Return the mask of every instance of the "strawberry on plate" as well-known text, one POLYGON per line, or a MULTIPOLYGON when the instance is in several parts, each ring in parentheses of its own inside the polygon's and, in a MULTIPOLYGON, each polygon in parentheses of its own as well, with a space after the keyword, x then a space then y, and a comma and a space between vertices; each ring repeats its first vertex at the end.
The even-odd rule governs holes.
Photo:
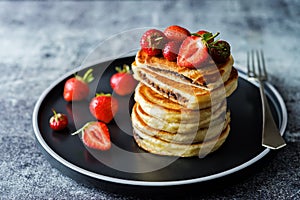
POLYGON ((72 134, 73 135, 80 133, 82 133, 81 138, 83 142, 87 147, 99 150, 105 151, 110 149, 111 147, 111 142, 110 137, 109 130, 105 123, 96 121, 92 121, 87 123, 80 129, 72 134))
POLYGON ((134 90, 137 84, 137 81, 134 79, 132 74, 128 65, 123 65, 123 69, 116 67, 117 74, 116 72, 110 79, 110 84, 115 93, 116 93, 121 96, 124 96, 132 93, 134 90))
POLYGON ((166 36, 170 42, 171 41, 181 42, 187 38, 187 37, 191 35, 189 31, 186 29, 180 26, 176 25, 172 25, 168 27, 164 30, 165 37, 166 36))
POLYGON ((75 76, 69 79, 65 82, 63 94, 64 99, 69 102, 72 101, 79 101, 84 99, 88 96, 89 92, 89 88, 88 83, 90 83, 94 78, 92 74, 93 69, 89 69, 84 75, 83 77, 79 76, 75 74, 75 76))
POLYGON ((167 41, 167 39, 163 32, 159 31, 161 30, 154 29, 150 29, 143 34, 140 41, 140 45, 143 51, 145 51, 148 55, 153 56, 161 54, 162 50, 162 49, 167 41))
POLYGON ((117 99, 116 99, 109 94, 105 94, 101 93, 102 94, 96 94, 96 96, 91 100, 89 105, 89 109, 92 115, 97 119, 103 122, 108 123, 111 121, 118 110, 118 103, 117 99))
POLYGON ((57 113, 53 108, 52 111, 54 115, 50 118, 49 122, 50 128, 56 131, 58 131, 62 130, 66 128, 68 124, 68 119, 66 115, 61 113, 57 113))

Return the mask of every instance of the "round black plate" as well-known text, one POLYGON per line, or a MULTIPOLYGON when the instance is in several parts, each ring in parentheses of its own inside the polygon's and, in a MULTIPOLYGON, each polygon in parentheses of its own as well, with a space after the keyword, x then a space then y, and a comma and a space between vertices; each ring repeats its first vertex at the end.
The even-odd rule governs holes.
MULTIPOLYGON (((46 154, 50 161, 69 175, 79 176, 82 181, 86 179, 95 183, 102 182, 119 185, 152 187, 159 186, 170 186, 187 185, 195 183, 205 182, 224 177, 239 171, 252 165, 267 155, 270 150, 261 146, 261 105, 258 87, 255 82, 249 82, 243 72, 239 69, 239 84, 238 88, 228 100, 228 105, 231 112, 231 131, 224 145, 217 151, 201 159, 197 157, 187 158, 180 158, 163 168, 154 171, 137 173, 121 171, 114 169, 99 161, 92 156, 91 152, 86 149, 78 136, 72 136, 69 134, 77 130, 75 127, 79 127, 88 121, 94 120, 90 115, 88 109, 88 100, 76 103, 67 103, 62 96, 64 84, 67 79, 72 76, 74 72, 82 73, 90 68, 94 68, 94 75, 98 77, 101 75, 101 79, 93 81, 91 85, 92 91, 103 92, 111 92, 109 81, 111 75, 115 73, 115 66, 129 65, 134 61, 134 57, 126 57, 85 67, 81 67, 61 78, 46 89, 37 102, 35 108, 33 115, 33 125, 38 144, 46 154), (54 132, 49 128, 48 121, 52 113, 52 108, 67 114, 71 122, 67 130, 61 133, 54 132), (74 110, 75 107, 80 109, 74 110)), ((141 172, 143 167, 154 162, 166 162, 170 157, 158 156, 153 155, 150 161, 146 161, 139 152, 143 152, 136 144, 131 136, 120 129, 118 124, 113 121, 108 125, 110 130, 112 143, 118 148, 126 151, 133 152, 137 158, 130 162, 127 162, 118 155, 118 151, 112 150, 105 152, 92 152, 100 155, 103 161, 113 163, 121 166, 126 164, 130 168, 138 168, 141 172)), ((287 115, 285 105, 281 97, 274 87, 266 82, 266 90, 272 111, 282 135, 284 133, 287 122, 287 115)), ((121 105, 119 112, 128 112, 133 103, 132 97, 129 102, 123 97, 118 97, 121 105)), ((130 130, 131 126, 130 118, 124 118, 123 126, 130 130)), ((96 94, 92 92, 89 98, 96 94)))

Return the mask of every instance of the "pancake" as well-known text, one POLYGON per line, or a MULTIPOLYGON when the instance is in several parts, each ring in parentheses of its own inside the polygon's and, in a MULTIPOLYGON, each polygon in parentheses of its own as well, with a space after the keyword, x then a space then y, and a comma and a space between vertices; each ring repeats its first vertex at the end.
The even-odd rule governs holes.
POLYGON ((186 144, 196 143, 201 142, 205 140, 209 140, 218 136, 223 129, 229 124, 230 120, 230 113, 227 111, 226 116, 217 123, 217 122, 208 127, 203 128, 199 128, 196 126, 193 131, 190 129, 188 133, 186 130, 187 129, 185 125, 181 125, 179 132, 169 132, 162 129, 166 128, 159 125, 153 128, 154 124, 145 122, 143 118, 138 114, 137 109, 137 104, 133 107, 131 118, 132 118, 132 124, 134 129, 150 136, 156 137, 167 142, 173 143, 186 144))
POLYGON ((153 128, 172 133, 193 133, 200 129, 202 129, 214 126, 223 123, 225 118, 227 117, 225 112, 221 113, 220 114, 220 115, 209 116, 209 117, 202 121, 200 120, 196 122, 184 121, 180 122, 168 122, 164 120, 161 118, 157 118, 150 115, 145 112, 137 102, 134 106, 133 110, 148 126, 153 128))
POLYGON ((162 76, 159 76, 155 73, 145 68, 142 70, 134 67, 133 63, 132 68, 134 72, 134 77, 141 82, 156 92, 169 99, 189 109, 201 109, 210 107, 214 104, 222 102, 227 97, 233 93, 237 86, 238 74, 236 69, 232 67, 232 69, 229 77, 225 83, 217 88, 210 90, 202 89, 197 87, 193 85, 180 84, 176 81, 162 76))
POLYGON ((217 104, 215 104, 213 108, 211 107, 199 110, 194 110, 188 109, 177 103, 161 95, 145 85, 141 83, 139 83, 135 90, 135 94, 134 98, 139 104, 142 108, 144 112, 151 116, 164 120, 165 122, 174 123, 186 122, 187 121, 191 123, 200 122, 205 123, 209 123, 210 120, 215 118, 219 116, 227 110, 227 104, 226 100, 217 104))
POLYGON ((203 157, 210 153, 216 151, 225 141, 229 133, 230 129, 230 125, 227 126, 223 131, 219 137, 199 143, 187 144, 170 143, 153 136, 148 135, 137 129, 133 129, 133 135, 135 140, 139 147, 149 152, 154 154, 170 156, 189 157, 196 156, 203 157))
POLYGON ((146 53, 141 50, 137 52, 135 60, 135 65, 139 68, 148 68, 153 72, 157 72, 157 74, 176 80, 185 84, 189 83, 193 85, 199 86, 200 88, 204 88, 208 89, 210 88, 218 82, 218 77, 221 76, 224 83, 229 77, 234 61, 232 56, 229 57, 225 63, 221 64, 217 64, 211 59, 204 64, 203 64, 198 68, 187 68, 178 66, 176 62, 169 61, 162 57, 150 56, 146 53))

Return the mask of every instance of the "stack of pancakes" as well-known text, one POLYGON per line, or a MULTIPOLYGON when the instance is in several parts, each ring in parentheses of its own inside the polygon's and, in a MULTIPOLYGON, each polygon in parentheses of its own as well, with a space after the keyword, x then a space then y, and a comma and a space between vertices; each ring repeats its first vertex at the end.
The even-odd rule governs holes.
POLYGON ((201 68, 195 69, 186 68, 178 66, 175 62, 171 62, 162 57, 150 56, 141 50, 136 55, 135 61, 131 64, 135 79, 139 81, 134 97, 136 102, 132 111, 132 121, 134 138, 137 144, 143 149, 155 154, 184 157, 197 156, 201 157, 216 150, 223 144, 229 133, 230 129, 230 112, 227 108, 226 99, 237 88, 238 72, 233 66, 233 59, 231 55, 225 63, 217 64, 212 60, 208 61, 201 68))

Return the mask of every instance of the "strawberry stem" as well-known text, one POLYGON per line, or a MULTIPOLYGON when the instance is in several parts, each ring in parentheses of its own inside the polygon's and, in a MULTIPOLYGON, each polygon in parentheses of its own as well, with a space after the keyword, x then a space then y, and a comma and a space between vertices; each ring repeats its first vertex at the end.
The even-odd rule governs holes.
POLYGON ((118 67, 116 67, 115 70, 120 73, 131 73, 130 67, 128 65, 124 64, 123 67, 124 68, 118 67))
POLYGON ((96 97, 101 96, 108 96, 108 97, 112 95, 109 93, 104 94, 106 93, 96 93, 96 97))
POLYGON ((206 41, 208 41, 217 37, 220 33, 218 31, 217 33, 206 39, 206 41))
POLYGON ((154 39, 154 41, 158 41, 163 39, 163 37, 158 37, 154 39))
POLYGON ((218 32, 215 34, 214 35, 208 32, 209 33, 204 33, 206 34, 201 35, 197 33, 192 33, 191 35, 195 36, 200 37, 206 42, 217 37, 220 33, 218 32), (210 35, 212 36, 209 36, 210 35), (207 37, 208 36, 210 37, 207 37))
POLYGON ((52 113, 53 111, 55 121, 59 121, 58 120, 57 112, 52 108, 52 113))
POLYGON ((76 131, 70 134, 73 135, 71 136, 81 133, 79 132, 83 132, 85 128, 91 124, 93 122, 87 122, 85 125, 76 131))
POLYGON ((89 83, 94 80, 93 73, 92 75, 93 69, 89 69, 84 75, 82 79, 83 79, 84 82, 89 83))

